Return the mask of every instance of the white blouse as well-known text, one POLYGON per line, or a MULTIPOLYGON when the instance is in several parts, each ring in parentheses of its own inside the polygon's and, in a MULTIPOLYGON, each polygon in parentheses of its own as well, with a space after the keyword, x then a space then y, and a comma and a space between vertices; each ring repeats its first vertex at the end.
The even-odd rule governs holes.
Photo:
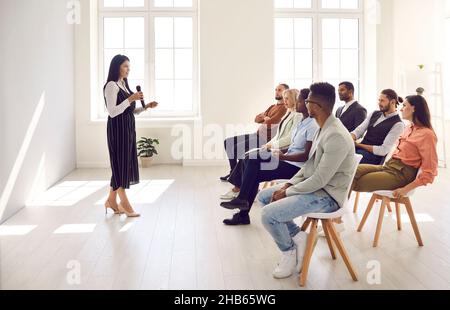
MULTIPOLYGON (((117 97, 119 93, 120 89, 124 90, 127 94, 132 95, 128 91, 123 83, 119 82, 114 82, 112 81, 107 84, 104 92, 106 100, 107 110, 111 118, 115 118, 125 112, 126 109, 130 107, 131 104, 129 100, 127 99, 118 105, 117 104, 117 97)), ((143 107, 138 107, 134 110, 134 114, 138 115, 145 111, 143 107)))

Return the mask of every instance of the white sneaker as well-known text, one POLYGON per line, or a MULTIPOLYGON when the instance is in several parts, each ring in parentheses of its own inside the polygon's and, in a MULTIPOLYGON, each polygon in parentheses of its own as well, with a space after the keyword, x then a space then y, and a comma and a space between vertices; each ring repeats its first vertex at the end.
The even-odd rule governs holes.
MULTIPOLYGON (((344 223, 342 223, 338 224, 334 223, 334 226, 336 230, 339 234, 344 232, 346 229, 344 223)), ((322 226, 319 226, 318 229, 318 236, 321 237, 326 237, 322 226)))
POLYGON ((232 200, 238 197, 239 196, 239 192, 235 192, 231 190, 232 191, 227 192, 227 193, 220 196, 220 199, 223 200, 232 200))
POLYGON ((303 259, 305 254, 307 243, 308 238, 308 234, 306 232, 300 231, 294 238, 293 236, 293 240, 297 248, 297 261, 296 269, 300 274, 302 267, 303 263, 303 259))
POLYGON ((273 277, 276 279, 282 279, 289 278, 294 273, 297 262, 297 251, 298 250, 294 249, 293 250, 286 252, 283 253, 280 262, 276 268, 273 273, 273 277))

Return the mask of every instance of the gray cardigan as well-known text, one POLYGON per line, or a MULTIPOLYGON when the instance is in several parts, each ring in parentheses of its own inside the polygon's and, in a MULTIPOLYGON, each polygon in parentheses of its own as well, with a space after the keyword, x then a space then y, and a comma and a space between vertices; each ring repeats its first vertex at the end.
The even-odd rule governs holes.
POLYGON ((347 189, 352 177, 354 166, 355 145, 351 136, 339 119, 331 115, 325 123, 322 129, 318 131, 314 140, 309 159, 299 173, 288 182, 293 185, 286 191, 287 197, 291 196, 305 194, 311 194, 323 190, 327 192, 342 208, 348 194, 347 189))

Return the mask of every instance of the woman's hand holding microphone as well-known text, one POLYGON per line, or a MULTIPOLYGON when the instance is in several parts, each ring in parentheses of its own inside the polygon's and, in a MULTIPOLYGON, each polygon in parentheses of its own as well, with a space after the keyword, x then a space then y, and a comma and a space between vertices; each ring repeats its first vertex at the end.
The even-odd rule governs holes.
POLYGON ((144 96, 143 92, 137 92, 133 94, 128 98, 128 99, 130 103, 132 103, 136 101, 139 101, 144 99, 144 96))
MULTIPOLYGON (((128 98, 128 99, 130 103, 132 103, 136 101, 140 101, 144 99, 144 96, 143 92, 137 92, 133 94, 128 98)), ((158 105, 158 103, 156 102, 150 102, 152 103, 148 103, 145 107, 146 111, 148 109, 153 109, 157 107, 158 105)))

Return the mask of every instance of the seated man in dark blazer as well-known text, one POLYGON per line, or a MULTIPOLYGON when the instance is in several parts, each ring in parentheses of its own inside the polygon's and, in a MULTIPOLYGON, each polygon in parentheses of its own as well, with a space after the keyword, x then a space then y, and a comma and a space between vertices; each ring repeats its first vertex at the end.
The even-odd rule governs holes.
POLYGON ((336 117, 341 120, 343 124, 349 132, 352 132, 358 127, 362 124, 367 117, 367 110, 357 102, 354 98, 354 93, 355 89, 353 84, 349 82, 343 82, 339 85, 339 89, 338 89, 340 100, 345 102, 345 105, 339 108, 336 113, 336 117))

